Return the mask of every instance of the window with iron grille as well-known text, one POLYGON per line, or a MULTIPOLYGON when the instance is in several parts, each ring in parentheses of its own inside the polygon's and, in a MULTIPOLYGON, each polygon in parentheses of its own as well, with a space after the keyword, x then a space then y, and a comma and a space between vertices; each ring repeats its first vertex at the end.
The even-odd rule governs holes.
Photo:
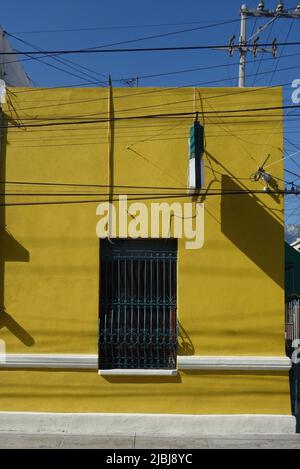
POLYGON ((112 369, 176 369, 177 347, 177 240, 115 240, 111 242, 102 239, 100 246, 100 304, 99 327, 99 368, 103 370, 112 369))

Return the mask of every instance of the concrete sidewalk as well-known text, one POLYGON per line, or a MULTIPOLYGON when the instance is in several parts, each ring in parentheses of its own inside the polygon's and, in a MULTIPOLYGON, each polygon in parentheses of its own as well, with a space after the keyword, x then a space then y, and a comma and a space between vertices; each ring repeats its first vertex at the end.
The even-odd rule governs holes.
POLYGON ((49 434, 43 433, 33 434, 9 432, 11 433, 0 432, 0 449, 111 449, 300 449, 300 435, 267 435, 209 436, 202 436, 190 438, 171 437, 160 437, 131 435, 127 436, 105 435, 75 435, 49 434))

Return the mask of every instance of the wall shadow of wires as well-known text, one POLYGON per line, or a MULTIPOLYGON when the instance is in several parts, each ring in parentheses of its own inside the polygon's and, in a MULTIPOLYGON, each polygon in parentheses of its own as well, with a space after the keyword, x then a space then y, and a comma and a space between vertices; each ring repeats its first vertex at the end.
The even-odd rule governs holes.
MULTIPOLYGON (((6 217, 5 196, 1 190, 0 201, 0 329, 6 329, 26 346, 31 347, 35 342, 33 338, 11 315, 7 313, 5 305, 5 262, 29 262, 30 255, 27 249, 19 243, 7 229, 6 224, 6 217)), ((7 129, 2 127, 0 158, 0 179, 1 187, 3 187, 6 180, 6 156, 7 134, 7 129)), ((2 115, 2 122, 8 118, 2 115)), ((18 123, 10 119, 11 123, 15 125, 18 123)))

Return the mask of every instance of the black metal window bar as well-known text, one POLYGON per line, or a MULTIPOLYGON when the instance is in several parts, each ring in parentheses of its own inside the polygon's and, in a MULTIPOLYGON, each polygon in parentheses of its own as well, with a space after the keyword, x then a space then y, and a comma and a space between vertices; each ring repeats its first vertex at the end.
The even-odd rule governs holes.
POLYGON ((177 240, 114 240, 110 242, 102 239, 100 246, 100 304, 99 327, 99 369, 176 369, 177 349, 177 240))
MULTIPOLYGON (((286 353, 291 359, 293 354, 297 347, 293 346, 295 340, 300 339, 300 298, 296 295, 291 295, 286 297, 286 353)), ((294 415, 298 415, 300 399, 300 367, 299 363, 292 363, 292 368, 290 372, 291 401, 292 405, 292 411, 294 415)))

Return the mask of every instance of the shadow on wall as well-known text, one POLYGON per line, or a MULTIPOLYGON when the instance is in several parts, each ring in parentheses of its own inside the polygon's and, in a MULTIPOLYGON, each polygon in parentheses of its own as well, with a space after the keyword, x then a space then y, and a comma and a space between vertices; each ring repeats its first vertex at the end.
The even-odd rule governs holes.
MULTIPOLYGON (((223 234, 239 249, 250 259, 282 288, 284 288, 284 261, 281 266, 278 262, 278 254, 283 256, 284 244, 284 229, 280 222, 273 218, 259 202, 257 198, 250 194, 245 194, 241 195, 223 195, 221 205, 221 229, 223 234), (282 253, 274 252, 273 239, 278 240, 282 239, 282 253)), ((241 191, 245 189, 235 182, 230 176, 222 175, 222 191, 241 191)), ((277 248, 276 242, 274 247, 277 248)))
POLYGON ((155 384, 160 385, 169 383, 178 384, 182 383, 181 377, 179 372, 177 375, 173 376, 115 376, 107 376, 103 375, 102 378, 106 381, 112 384, 132 384, 136 385, 155 384))
MULTIPOLYGON (((2 115, 1 123, 2 129, 1 143, 0 160, 0 227, 0 329, 7 328, 10 332, 12 334, 25 345, 29 347, 35 344, 33 337, 19 324, 15 321, 11 315, 6 312, 5 303, 5 262, 29 262, 30 257, 29 253, 8 231, 6 227, 6 206, 5 208, 6 199, 4 194, 4 190, 6 179, 6 157, 7 131, 5 127, 9 121, 2 115)), ((17 124, 14 120, 9 120, 12 124, 16 125, 17 124)))
POLYGON ((12 334, 26 346, 29 347, 33 346, 35 342, 33 337, 18 323, 13 319, 13 317, 8 314, 3 310, 0 313, 0 329, 5 328, 7 328, 10 332, 12 334))
POLYGON ((189 336, 179 321, 178 322, 178 355, 181 356, 193 356, 195 353, 195 349, 189 336))
MULTIPOLYGON (((4 262, 29 262, 30 257, 29 255, 29 251, 24 248, 11 234, 4 230, 1 233, 1 243, 3 247, 4 257, 4 262)), ((0 206, 0 211, 2 208, 0 206)))

